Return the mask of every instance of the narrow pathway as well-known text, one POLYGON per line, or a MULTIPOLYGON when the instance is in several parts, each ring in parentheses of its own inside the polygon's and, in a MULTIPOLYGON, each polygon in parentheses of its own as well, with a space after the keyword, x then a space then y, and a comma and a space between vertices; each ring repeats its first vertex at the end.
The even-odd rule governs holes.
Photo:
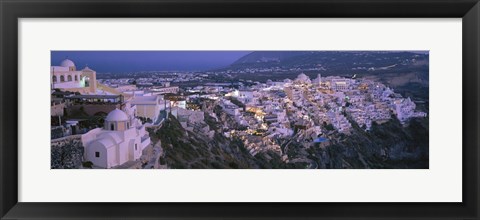
POLYGON ((161 141, 159 140, 155 145, 153 148, 153 157, 151 157, 149 161, 144 167, 144 169, 160 169, 159 158, 163 156, 163 149, 161 146, 161 141))

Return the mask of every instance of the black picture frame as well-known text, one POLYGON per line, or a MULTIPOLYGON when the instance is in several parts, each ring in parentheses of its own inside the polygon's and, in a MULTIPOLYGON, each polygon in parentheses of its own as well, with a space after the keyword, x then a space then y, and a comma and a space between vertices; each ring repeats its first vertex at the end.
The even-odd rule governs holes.
POLYGON ((189 219, 193 218, 214 219, 403 219, 479 219, 479 152, 478 148, 479 102, 480 5, 477 0, 369 0, 365 1, 351 0, 244 0, 145 0, 141 1, 129 0, 110 1, 78 0, 0 0, 1 29, 0 118, 0 152, 1 162, 0 215, 2 219, 163 219, 189 219), (459 203, 26 203, 18 202, 18 106, 18 18, 93 18, 148 17, 207 17, 218 18, 235 17, 284 18, 303 17, 359 17, 384 18, 398 17, 419 18, 438 18, 451 17, 462 18, 463 76, 462 80, 463 122, 462 140, 463 158, 463 202, 459 203))

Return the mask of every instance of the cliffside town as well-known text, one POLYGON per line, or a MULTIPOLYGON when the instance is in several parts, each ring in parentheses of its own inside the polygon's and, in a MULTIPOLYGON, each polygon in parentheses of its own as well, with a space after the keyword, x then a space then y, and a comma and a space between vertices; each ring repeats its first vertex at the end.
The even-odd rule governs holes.
MULTIPOLYGON (((428 126, 428 118, 425 112, 417 111, 415 103, 408 98, 404 98, 383 84, 369 80, 335 77, 322 78, 319 74, 316 79, 310 80, 305 74, 301 74, 294 80, 287 80, 279 82, 268 82, 238 89, 221 87, 198 87, 186 91, 192 94, 185 95, 188 108, 173 107, 170 111, 171 117, 168 123, 179 125, 163 129, 158 136, 164 144, 168 143, 167 151, 167 164, 172 168, 191 168, 197 166, 209 168, 230 167, 241 167, 258 168, 270 163, 283 168, 367 168, 395 166, 396 160, 425 160, 428 156, 428 126), (204 158, 202 165, 191 163, 184 157, 204 158), (206 158, 198 155, 200 149, 209 152, 206 158), (229 161, 224 158, 230 158, 234 160, 222 164, 218 161, 229 161), (218 154, 212 154, 212 149, 219 149, 218 154), (200 90, 209 92, 215 89, 215 92, 201 94, 200 90), (358 162, 352 163, 347 162, 348 158, 358 162), (382 132, 389 134, 381 138, 382 132), (390 139, 398 136, 401 140, 390 139), (176 160, 185 160, 181 164, 176 160), (417 127, 412 131, 412 124, 417 127), (336 153, 331 150, 342 150, 336 153), (426 137, 415 133, 423 133, 426 137), (184 152, 188 147, 192 150, 184 152), (258 158, 263 158, 259 163, 258 158)), ((428 166, 428 162, 414 164, 415 167, 428 166)))
POLYGON ((352 53, 311 53, 303 52, 283 54, 282 58, 268 57, 277 54, 272 52, 250 54, 232 65, 230 69, 202 72, 143 72, 132 74, 128 77, 104 75, 98 80, 96 72, 88 67, 78 71, 73 61, 66 59, 60 65, 51 67, 51 145, 51 169, 88 168, 182 169, 187 168, 279 168, 283 169, 380 168, 429 168, 428 93, 423 92, 428 86, 425 82, 423 68, 428 65, 428 56, 408 53, 395 53, 389 54, 364 52, 352 53), (345 56, 354 61, 351 69, 361 73, 378 71, 385 74, 361 75, 343 74, 335 75, 332 71, 339 68, 337 60, 345 56), (393 72, 381 72, 396 68, 402 71, 410 67, 422 73, 410 72, 402 75, 407 77, 399 93, 392 85, 399 84, 397 77, 387 81, 393 72), (272 76, 274 80, 258 81, 239 79, 244 74, 259 74, 263 77, 272 76), (321 60, 329 59, 329 65, 311 63, 312 57, 321 60), (373 58, 385 67, 373 67, 369 61, 373 58), (422 84, 419 90, 407 88, 416 83, 422 84), (322 77, 323 72, 328 72, 328 76, 322 77))

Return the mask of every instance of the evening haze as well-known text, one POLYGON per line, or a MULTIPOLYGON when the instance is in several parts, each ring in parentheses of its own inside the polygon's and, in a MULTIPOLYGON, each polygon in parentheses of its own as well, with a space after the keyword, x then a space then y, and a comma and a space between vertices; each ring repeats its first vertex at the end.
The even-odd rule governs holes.
POLYGON ((105 72, 117 73, 125 72, 148 71, 198 71, 219 68, 227 66, 241 57, 250 53, 250 51, 51 51, 51 65, 59 65, 61 61, 67 58, 75 61, 76 65, 81 68, 87 65, 100 73, 105 72))

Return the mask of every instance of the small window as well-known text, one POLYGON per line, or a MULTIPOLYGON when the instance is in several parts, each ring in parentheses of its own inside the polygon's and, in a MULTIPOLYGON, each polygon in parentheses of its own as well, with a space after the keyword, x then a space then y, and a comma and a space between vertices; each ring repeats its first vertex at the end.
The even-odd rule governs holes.
POLYGON ((100 152, 95 152, 95 156, 96 158, 100 157, 100 152))
POLYGON ((114 128, 114 124, 111 124, 110 128, 113 132, 114 128))
POLYGON ((137 150, 137 144, 135 144, 135 150, 137 150))

